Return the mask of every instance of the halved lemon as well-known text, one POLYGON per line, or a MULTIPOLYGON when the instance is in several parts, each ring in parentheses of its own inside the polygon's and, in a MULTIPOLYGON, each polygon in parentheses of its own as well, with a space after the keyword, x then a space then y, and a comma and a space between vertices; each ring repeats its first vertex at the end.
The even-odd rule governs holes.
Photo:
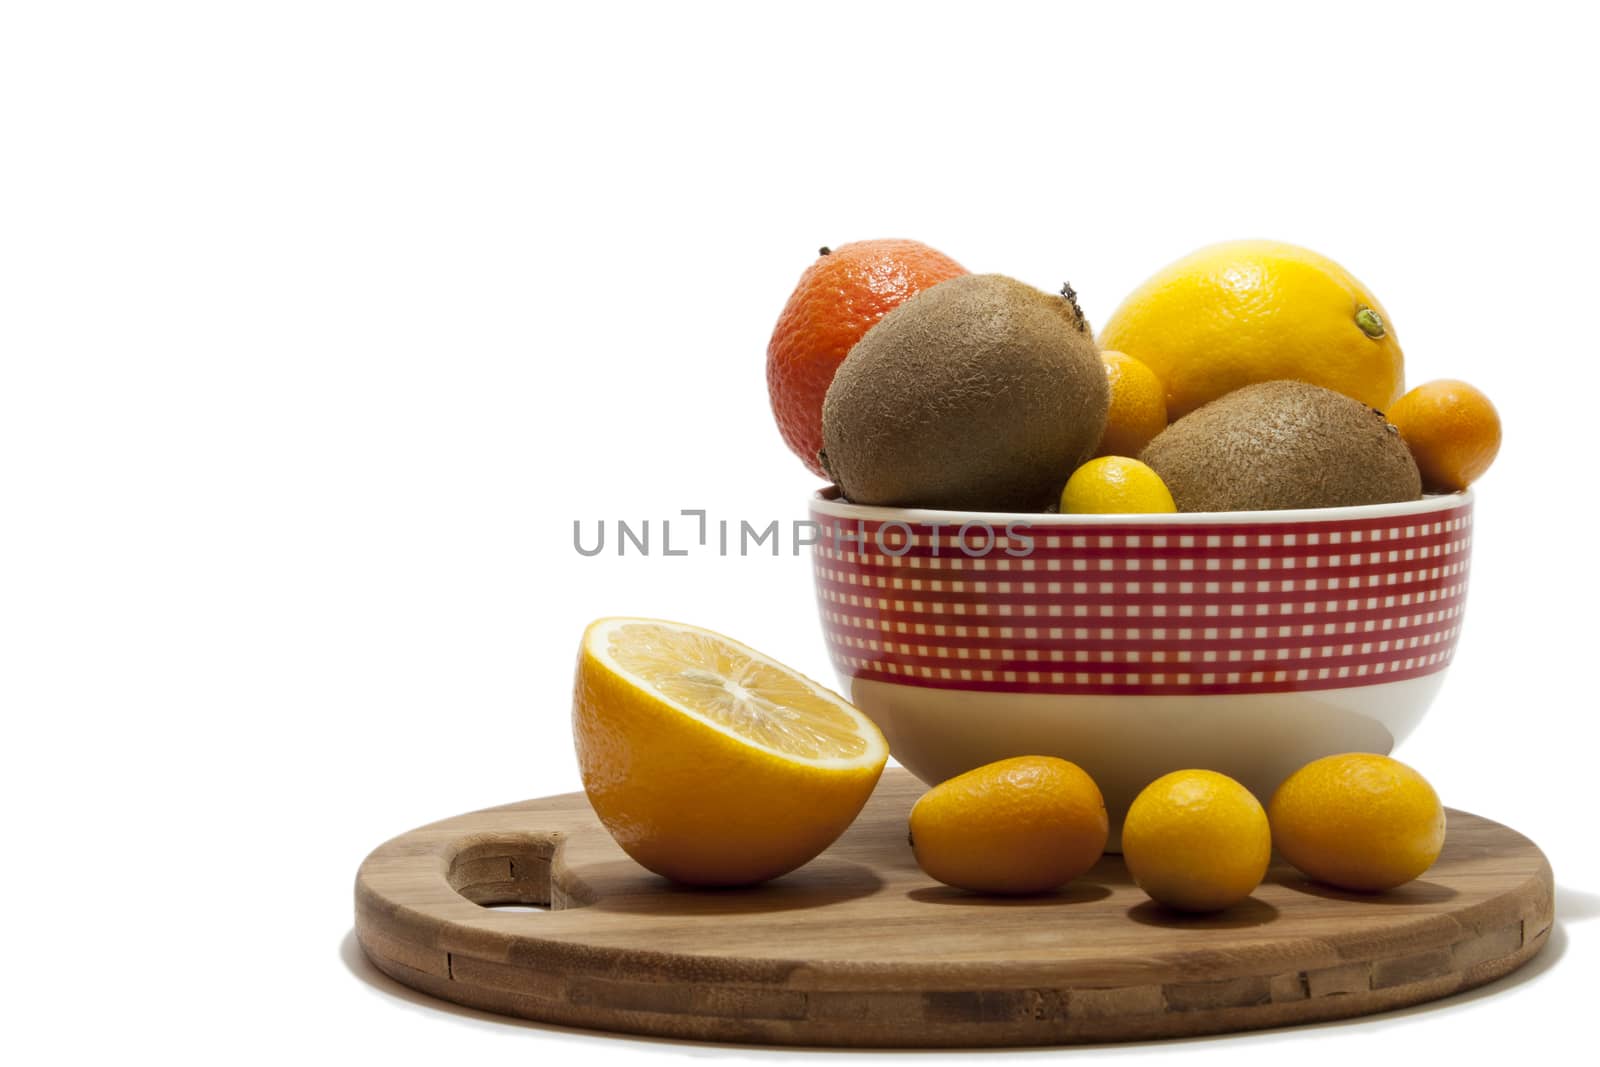
POLYGON ((831 844, 857 816, 877 781, 888 757, 888 745, 874 723, 841 697, 757 651, 712 631, 676 622, 638 618, 604 618, 586 628, 578 658, 573 707, 574 734, 582 778, 593 809, 621 847, 644 867, 679 882, 703 885, 751 884, 781 875, 809 861, 831 844))

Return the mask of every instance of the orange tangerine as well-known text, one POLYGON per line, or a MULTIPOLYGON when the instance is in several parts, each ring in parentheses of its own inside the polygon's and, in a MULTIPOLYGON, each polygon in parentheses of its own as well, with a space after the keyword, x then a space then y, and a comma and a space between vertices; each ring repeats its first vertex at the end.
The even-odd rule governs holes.
POLYGON ((1110 455, 1136 457, 1150 441, 1167 426, 1167 412, 1165 390, 1160 379, 1144 364, 1121 352, 1106 350, 1100 354, 1107 373, 1111 396, 1106 427, 1096 453, 1097 457, 1110 455))
POLYGON ((1452 492, 1464 490, 1491 467, 1501 445, 1502 430, 1498 413, 1486 395, 1466 382, 1443 378, 1420 385, 1404 395, 1386 411, 1387 420, 1398 429, 1416 461, 1426 489, 1437 492, 1452 492))

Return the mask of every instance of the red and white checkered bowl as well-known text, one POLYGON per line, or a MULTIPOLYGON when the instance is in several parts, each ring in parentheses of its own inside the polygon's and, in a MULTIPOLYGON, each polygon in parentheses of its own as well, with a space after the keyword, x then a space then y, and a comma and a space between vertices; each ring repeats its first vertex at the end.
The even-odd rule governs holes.
POLYGON ((1265 802, 1282 778, 1313 758, 1348 750, 1386 753, 1417 724, 1442 682, 1460 630, 1467 586, 1473 500, 1471 492, 1391 505, 1297 511, 1119 516, 993 514, 870 507, 841 503, 829 489, 810 501, 817 600, 830 653, 850 698, 882 727, 897 760, 929 784, 998 758, 1024 754, 1056 754, 1082 765, 1101 785, 1115 826, 1142 786, 1168 771, 1201 766, 1235 776, 1265 802))

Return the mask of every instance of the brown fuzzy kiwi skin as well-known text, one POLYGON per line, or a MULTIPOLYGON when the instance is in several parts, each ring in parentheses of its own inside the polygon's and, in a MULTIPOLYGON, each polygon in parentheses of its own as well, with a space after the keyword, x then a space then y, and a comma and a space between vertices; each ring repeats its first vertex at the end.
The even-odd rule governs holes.
POLYGON ((1275 510, 1366 505, 1420 499, 1422 485, 1416 463, 1398 433, 1378 411, 1344 395, 1301 381, 1262 382, 1230 392, 1182 417, 1151 441, 1138 458, 1162 476, 1180 512, 1275 510))
POLYGON ((1109 405, 1109 388, 1092 332, 1071 295, 1050 295, 1009 277, 994 274, 960 276, 915 294, 873 326, 844 359, 827 393, 823 408, 824 463, 847 501, 871 505, 993 511, 1038 511, 1052 501, 1071 472, 1092 454, 1103 432, 1109 405))

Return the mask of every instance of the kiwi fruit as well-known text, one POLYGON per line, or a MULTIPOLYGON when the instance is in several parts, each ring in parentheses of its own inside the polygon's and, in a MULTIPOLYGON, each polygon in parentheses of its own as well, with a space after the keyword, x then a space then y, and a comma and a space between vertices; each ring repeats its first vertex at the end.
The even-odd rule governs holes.
POLYGON ((1418 467, 1396 429, 1378 411, 1339 393, 1300 381, 1276 380, 1247 386, 1226 394, 1177 420, 1149 443, 1138 458, 1155 470, 1167 485, 1180 512, 1271 510, 1366 505, 1419 499, 1422 490, 1418 467))
POLYGON ((1070 286, 1054 296, 1004 275, 962 275, 917 293, 882 318, 854 346, 836 373, 823 403, 821 461, 846 500, 862 504, 967 510, 1038 511, 1054 499, 1073 470, 1093 453, 1103 432, 1109 404, 1109 387, 1095 342, 1070 286))

